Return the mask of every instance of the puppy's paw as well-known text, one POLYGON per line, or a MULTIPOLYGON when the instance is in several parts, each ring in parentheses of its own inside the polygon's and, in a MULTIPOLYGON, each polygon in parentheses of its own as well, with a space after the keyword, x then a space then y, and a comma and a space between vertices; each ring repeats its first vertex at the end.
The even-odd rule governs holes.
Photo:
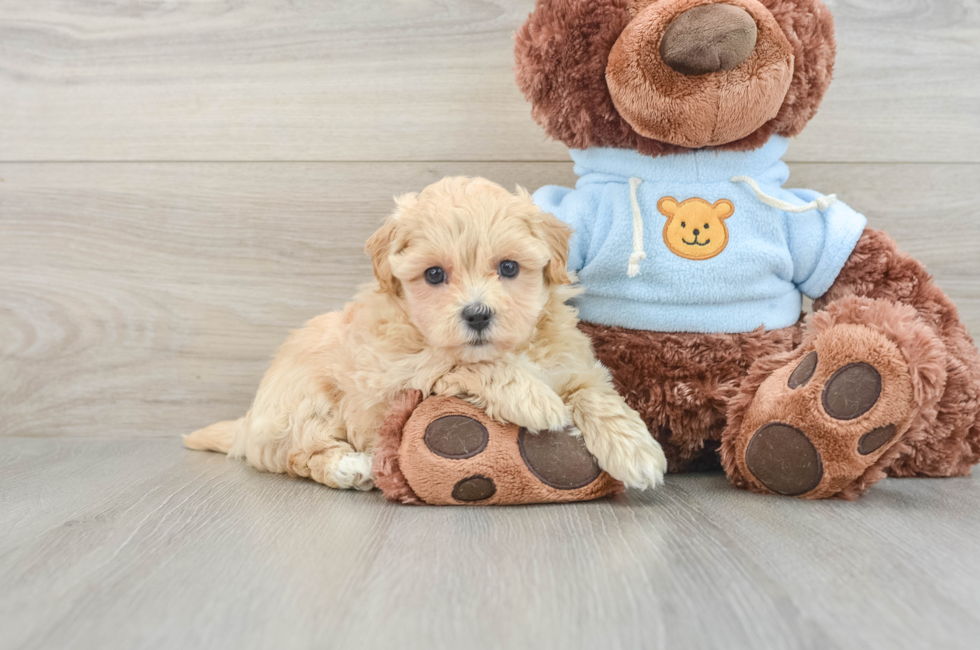
POLYGON ((661 446, 651 438, 651 444, 641 446, 634 458, 631 475, 623 482, 629 487, 643 490, 653 489, 663 484, 667 468, 667 461, 661 446))
POLYGON ((637 423, 622 420, 609 420, 606 424, 607 430, 599 434, 602 442, 593 451, 601 467, 613 477, 623 482, 627 487, 642 490, 655 488, 662 484, 667 468, 667 460, 661 447, 637 418, 637 423))
POLYGON ((337 463, 336 467, 333 471, 333 477, 339 489, 355 489, 363 491, 368 491, 374 489, 374 478, 372 472, 372 456, 365 453, 358 452, 345 454, 337 463))
POLYGON ((470 395, 460 378, 454 374, 449 374, 438 378, 433 385, 431 391, 433 395, 448 397, 457 397, 469 400, 470 395))
POLYGON ((522 426, 533 432, 545 430, 561 431, 572 425, 572 420, 570 410, 557 393, 545 384, 536 382, 523 387, 521 391, 510 396, 499 403, 487 406, 488 415, 522 426))

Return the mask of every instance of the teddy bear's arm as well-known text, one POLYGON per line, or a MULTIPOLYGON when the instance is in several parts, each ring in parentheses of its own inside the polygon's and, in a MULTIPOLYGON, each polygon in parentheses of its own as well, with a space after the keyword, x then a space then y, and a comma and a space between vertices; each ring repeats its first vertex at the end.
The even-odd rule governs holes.
POLYGON ((955 326, 961 327, 957 308, 952 301, 933 280, 922 263, 900 250, 895 240, 885 232, 868 228, 864 230, 857 244, 830 288, 819 298, 814 300, 814 311, 824 310, 828 305, 845 297, 854 296, 876 300, 885 300, 910 305, 918 311, 921 318, 943 334, 955 326))
MULTIPOLYGON (((822 209, 813 209, 803 213, 784 212, 790 253, 793 261, 793 283, 807 296, 816 300, 826 293, 845 264, 867 225, 867 219, 844 203, 834 200, 830 205, 822 209)), ((812 190, 794 189, 783 191, 788 202, 804 206, 825 196, 812 190)))

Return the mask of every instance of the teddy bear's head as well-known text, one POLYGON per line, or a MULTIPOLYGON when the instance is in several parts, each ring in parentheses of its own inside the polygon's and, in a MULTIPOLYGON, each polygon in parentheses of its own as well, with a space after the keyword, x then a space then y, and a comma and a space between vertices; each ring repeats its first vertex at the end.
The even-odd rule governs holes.
POLYGON ((644 154, 659 155, 697 148, 744 150, 759 147, 772 135, 795 136, 814 115, 831 79, 835 52, 832 15, 819 0, 537 0, 536 8, 516 36, 516 69, 519 86, 532 104, 534 117, 551 136, 576 149, 600 146, 634 149, 644 154))

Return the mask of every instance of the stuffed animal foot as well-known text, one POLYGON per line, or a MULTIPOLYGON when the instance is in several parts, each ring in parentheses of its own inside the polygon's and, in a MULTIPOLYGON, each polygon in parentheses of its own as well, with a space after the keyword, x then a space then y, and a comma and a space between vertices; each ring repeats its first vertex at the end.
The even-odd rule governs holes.
MULTIPOLYGON (((853 499, 882 477, 898 454, 898 449, 923 409, 936 404, 944 382, 944 349, 930 328, 918 322, 911 310, 875 301, 852 299, 851 304, 817 316, 817 325, 796 353, 778 360, 784 363, 758 384, 756 392, 735 400, 733 406, 746 405, 744 412, 734 413, 735 431, 725 431, 734 438, 725 441, 726 469, 740 477, 744 487, 759 492, 814 499, 836 497, 853 499), (860 315, 877 316, 860 325, 860 315)), ((750 377, 743 391, 754 383, 750 377)))
POLYGON ((397 400, 380 431, 375 449, 374 470, 377 485, 389 500, 409 504, 452 505, 496 505, 583 501, 616 494, 624 490, 623 485, 601 470, 582 439, 574 430, 533 433, 514 425, 506 425, 491 419, 481 410, 459 399, 446 397, 432 397, 423 401, 416 390, 397 400))

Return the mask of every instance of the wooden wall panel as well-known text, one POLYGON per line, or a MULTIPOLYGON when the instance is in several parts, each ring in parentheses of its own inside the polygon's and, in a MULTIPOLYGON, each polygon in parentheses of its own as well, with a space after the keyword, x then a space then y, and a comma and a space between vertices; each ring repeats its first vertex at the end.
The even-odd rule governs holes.
MULTIPOLYGON (((172 2, 92 2, 85 0, 0 0, 0 160, 178 160, 457 161, 565 160, 563 145, 548 141, 534 123, 513 79, 512 35, 533 7, 533 0, 378 0, 370 2, 294 2, 290 0, 176 0, 172 2)), ((819 115, 791 150, 791 160, 823 162, 980 162, 980 16, 972 0, 838 0, 829 3, 837 18, 839 50, 835 81, 819 115)))

